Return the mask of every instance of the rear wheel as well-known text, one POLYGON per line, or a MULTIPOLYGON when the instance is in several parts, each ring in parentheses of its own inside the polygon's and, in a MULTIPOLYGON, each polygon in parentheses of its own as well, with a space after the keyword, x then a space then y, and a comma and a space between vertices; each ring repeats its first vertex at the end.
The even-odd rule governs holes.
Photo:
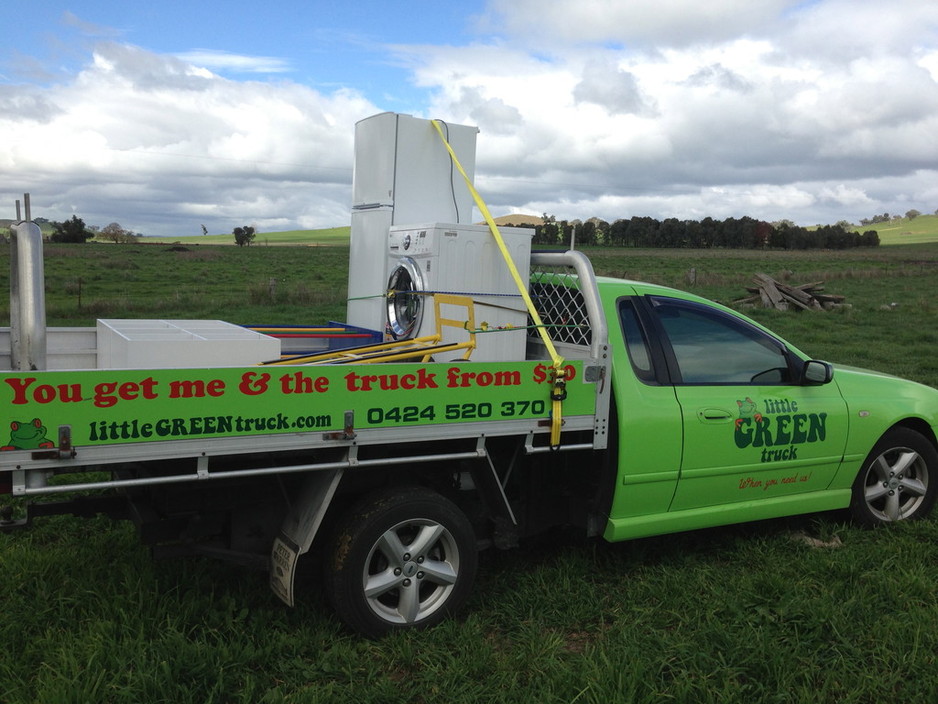
POLYGON ((895 428, 884 435, 874 447, 854 483, 851 512, 856 521, 864 525, 874 525, 924 517, 932 510, 938 488, 938 453, 933 445, 919 433, 906 428, 895 428))
POLYGON ((377 637, 393 630, 424 627, 436 624, 461 606, 468 599, 477 566, 477 549, 472 525, 458 507, 437 493, 420 487, 411 487, 369 497, 349 511, 337 527, 327 557, 324 578, 327 595, 338 615, 349 627, 369 637, 377 637))

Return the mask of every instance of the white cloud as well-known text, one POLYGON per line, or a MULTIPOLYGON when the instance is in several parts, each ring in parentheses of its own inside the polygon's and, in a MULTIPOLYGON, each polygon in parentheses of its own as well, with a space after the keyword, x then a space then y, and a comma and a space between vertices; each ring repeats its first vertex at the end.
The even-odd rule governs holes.
POLYGON ((477 125, 481 124, 488 125, 494 134, 511 134, 523 125, 523 119, 517 108, 496 97, 484 98, 477 87, 464 87, 461 92, 460 99, 452 106, 462 114, 467 115, 471 123, 477 125))
POLYGON ((486 21, 503 37, 492 45, 422 52, 414 69, 423 86, 435 89, 434 113, 459 121, 473 117, 459 97, 469 90, 477 103, 498 99, 523 118, 501 126, 480 124, 478 169, 495 202, 507 208, 530 207, 538 212, 577 211, 577 216, 627 217, 636 211, 612 212, 613 207, 643 208, 654 216, 724 214, 819 222, 827 211, 831 221, 859 218, 880 205, 888 190, 856 185, 868 179, 893 179, 904 174, 933 175, 938 159, 938 84, 931 72, 938 4, 901 0, 896 12, 870 0, 757 3, 610 2, 591 0, 573 4, 539 0, 493 0, 486 21), (833 42, 853 47, 839 55, 799 39, 806 33, 830 33, 837 18, 842 26, 833 42), (883 17, 884 38, 875 38, 873 28, 853 29, 853 17, 870 20, 874 11, 883 17), (653 51, 636 36, 644 30, 657 44, 653 51), (901 35, 912 43, 900 46, 895 39, 901 35), (855 47, 858 37, 870 43, 855 47))
POLYGON ((919 65, 927 70, 933 80, 938 81, 938 51, 926 51, 928 52, 923 52, 918 61, 919 65))
POLYGON ((206 73, 176 57, 158 55, 130 45, 107 43, 97 45, 91 62, 69 83, 42 90, 17 90, 15 100, 0 92, 0 128, 6 137, 0 148, 0 162, 7 173, 16 174, 15 189, 32 192, 33 213, 58 220, 71 214, 73 207, 90 225, 118 221, 125 227, 150 234, 170 234, 191 229, 195 218, 212 218, 212 231, 225 231, 246 220, 264 225, 299 223, 327 227, 347 222, 354 122, 380 110, 352 90, 340 90, 327 95, 294 83, 236 82, 206 73))
POLYGON ((832 201, 838 205, 857 206, 868 206, 873 204, 873 201, 862 188, 854 187, 849 187, 844 184, 838 184, 835 186, 825 186, 819 189, 819 197, 823 200, 832 201))
POLYGON ((280 73, 292 71, 289 60, 277 57, 254 56, 204 49, 198 49, 176 55, 178 58, 190 64, 214 70, 226 70, 247 73, 280 73))
POLYGON ((115 28, 86 21, 66 9, 61 16, 61 23, 77 30, 83 35, 88 37, 105 38, 115 38, 121 35, 122 31, 115 28))
POLYGON ((777 40, 781 49, 794 55, 811 55, 817 60, 837 64, 851 61, 859 57, 868 56, 901 55, 924 45, 933 47, 938 29, 938 6, 930 0, 890 0, 889 4, 878 0, 821 0, 805 3, 791 14, 791 22, 784 31, 777 34, 777 40))
POLYGON ((710 0, 706 2, 691 0, 581 0, 572 3, 561 0, 490 0, 488 13, 482 19, 483 27, 489 31, 504 32, 518 41, 550 45, 558 43, 600 43, 617 42, 647 46, 679 46, 725 40, 743 34, 758 34, 782 12, 799 4, 802 0, 710 0))
MULTIPOLYGON (((413 85, 430 99, 415 114, 479 126, 477 184, 493 212, 549 212, 563 218, 750 216, 812 224, 915 209, 932 213, 938 205, 938 4, 930 0, 764 0, 629 0, 491 0, 481 21, 488 31, 466 46, 427 45, 372 47, 409 72, 413 85)), ((55 219, 71 214, 71 205, 90 223, 112 222, 151 233, 181 233, 207 219, 215 232, 249 221, 264 227, 332 226, 348 222, 354 122, 384 109, 349 87, 326 93, 270 75, 291 71, 293 59, 193 49, 170 57, 113 40, 96 43, 78 72, 52 83, 21 53, 13 61, 37 77, 35 86, 0 86, 0 165, 12 187, 33 192, 34 212, 47 208, 55 219), (261 80, 232 80, 252 72, 261 80)), ((107 35, 107 28, 82 27, 86 35, 107 35)))
POLYGON ((589 61, 583 70, 582 78, 573 89, 574 102, 593 103, 603 108, 611 114, 650 114, 654 112, 653 107, 647 103, 634 74, 619 68, 614 61, 608 59, 589 61))

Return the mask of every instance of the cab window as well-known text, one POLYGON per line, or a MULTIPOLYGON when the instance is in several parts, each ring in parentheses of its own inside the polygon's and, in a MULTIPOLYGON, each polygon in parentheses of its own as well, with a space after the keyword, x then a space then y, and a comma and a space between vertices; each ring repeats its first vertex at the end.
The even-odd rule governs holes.
POLYGON ((655 370, 653 365, 651 352, 647 337, 641 323, 633 302, 628 299, 619 300, 619 314, 621 327, 631 365, 636 376, 643 381, 651 383, 655 378, 655 370))
POLYGON ((792 376, 786 351, 779 341, 744 321, 703 305, 664 297, 652 297, 652 306, 671 351, 672 379, 683 384, 748 384, 767 385, 791 383, 792 376))

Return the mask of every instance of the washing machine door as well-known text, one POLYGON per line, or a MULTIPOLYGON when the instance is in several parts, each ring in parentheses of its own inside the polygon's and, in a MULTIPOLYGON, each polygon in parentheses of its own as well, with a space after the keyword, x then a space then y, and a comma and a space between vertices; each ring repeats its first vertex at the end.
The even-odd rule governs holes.
POLYGON ((420 328, 424 311, 426 287, 418 264, 412 257, 401 257, 390 274, 388 282, 387 316, 389 333, 396 339, 408 339, 416 336, 420 328))

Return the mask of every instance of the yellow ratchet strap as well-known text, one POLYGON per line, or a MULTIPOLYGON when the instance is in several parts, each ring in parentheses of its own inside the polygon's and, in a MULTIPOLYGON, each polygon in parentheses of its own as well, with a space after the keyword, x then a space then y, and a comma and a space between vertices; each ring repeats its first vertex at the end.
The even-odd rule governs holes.
POLYGON ((527 309, 545 345, 550 356, 555 375, 551 392, 552 407, 550 441, 551 448, 559 446, 562 421, 562 402, 566 397, 566 382, 564 378, 563 359, 556 350, 534 306, 527 289, 527 282, 523 281, 504 242, 503 238, 485 203, 473 185, 445 136, 439 120, 431 120, 433 125, 447 150, 455 166, 464 179, 469 191, 489 228, 508 267, 510 273, 521 295, 527 309))

